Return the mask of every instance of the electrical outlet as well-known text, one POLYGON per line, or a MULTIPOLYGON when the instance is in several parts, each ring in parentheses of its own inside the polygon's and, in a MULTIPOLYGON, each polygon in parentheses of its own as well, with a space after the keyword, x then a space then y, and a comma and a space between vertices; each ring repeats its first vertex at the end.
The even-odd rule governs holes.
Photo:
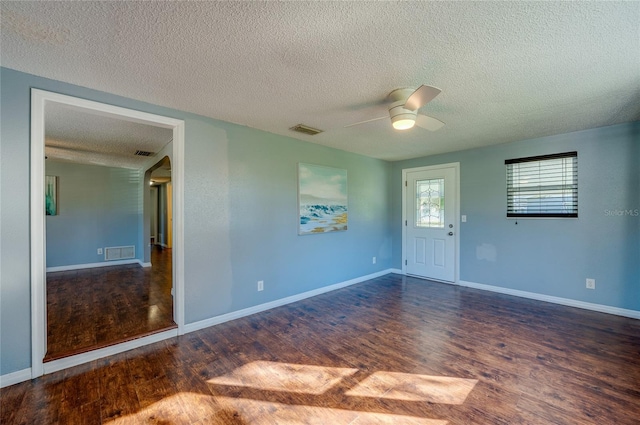
POLYGON ((263 291, 264 289, 264 281, 261 280, 257 282, 257 291, 263 291))
POLYGON ((104 254, 103 253, 103 249, 102 248, 98 248, 97 250, 97 254, 100 255, 104 254))
POLYGON ((586 278, 586 288, 589 289, 595 289, 595 279, 586 278))
POLYGON ((376 264, 376 258, 375 255, 372 259, 372 264, 376 264))
POLYGON ((467 217, 466 215, 462 215, 461 217, 461 221, 463 222, 467 222, 467 217))

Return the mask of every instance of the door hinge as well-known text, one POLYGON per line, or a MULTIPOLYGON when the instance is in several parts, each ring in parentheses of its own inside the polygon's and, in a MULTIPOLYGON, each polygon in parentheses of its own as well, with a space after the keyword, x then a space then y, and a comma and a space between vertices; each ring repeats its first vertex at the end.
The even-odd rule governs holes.
POLYGON ((407 264, 407 260, 405 260, 405 267, 407 264))
POLYGON ((407 220, 405 220, 405 226, 407 226, 407 220))
POLYGON ((405 187, 409 186, 408 185, 408 183, 406 180, 405 182, 405 187))

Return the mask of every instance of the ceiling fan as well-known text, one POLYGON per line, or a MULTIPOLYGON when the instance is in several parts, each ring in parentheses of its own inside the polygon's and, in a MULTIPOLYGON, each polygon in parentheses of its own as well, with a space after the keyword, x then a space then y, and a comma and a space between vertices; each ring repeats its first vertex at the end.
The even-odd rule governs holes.
POLYGON ((422 85, 412 93, 412 90, 405 88, 393 90, 387 97, 390 103, 388 109, 388 117, 387 115, 362 121, 345 126, 345 128, 375 121, 383 119, 390 118, 393 128, 397 130, 408 130, 416 125, 431 131, 435 131, 444 126, 444 123, 438 119, 417 113, 418 110, 436 97, 442 91, 435 87, 422 85))

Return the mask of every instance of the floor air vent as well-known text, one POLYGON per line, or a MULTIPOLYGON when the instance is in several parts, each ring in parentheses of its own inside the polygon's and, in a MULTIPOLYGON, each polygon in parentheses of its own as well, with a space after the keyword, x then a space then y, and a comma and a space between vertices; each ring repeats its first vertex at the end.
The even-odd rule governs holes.
POLYGON ((135 246, 123 246, 119 247, 106 247, 104 251, 105 253, 105 261, 118 260, 127 259, 131 259, 135 258, 135 246))

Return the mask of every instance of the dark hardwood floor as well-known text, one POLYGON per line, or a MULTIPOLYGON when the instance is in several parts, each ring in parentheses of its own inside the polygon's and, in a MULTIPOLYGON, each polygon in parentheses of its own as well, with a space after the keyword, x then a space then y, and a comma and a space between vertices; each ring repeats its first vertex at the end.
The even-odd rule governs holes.
POLYGON ((143 268, 138 265, 125 265, 47 273, 47 351, 44 361, 49 361, 103 347, 176 327, 173 321, 173 309, 171 292, 172 280, 171 250, 155 246, 151 250, 152 268, 143 268))
POLYGON ((393 424, 638 424, 640 413, 640 321, 615 316, 389 274, 370 281, 124 353, 0 390, 1 424, 63 423, 68 424, 393 424))

